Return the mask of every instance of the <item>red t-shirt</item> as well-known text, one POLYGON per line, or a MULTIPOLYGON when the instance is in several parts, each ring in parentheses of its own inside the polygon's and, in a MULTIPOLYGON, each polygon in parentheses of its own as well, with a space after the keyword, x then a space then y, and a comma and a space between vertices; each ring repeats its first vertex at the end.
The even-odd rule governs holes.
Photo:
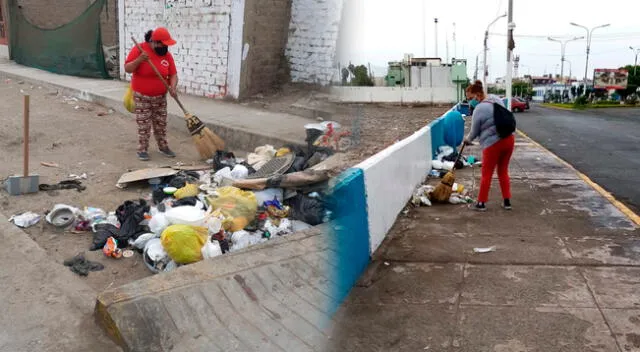
MULTIPOLYGON (((158 96, 166 94, 167 90, 147 61, 143 61, 133 73, 131 84, 132 90, 141 94, 148 96, 158 96)), ((178 73, 173 58, 169 52, 164 56, 158 56, 148 42, 140 45, 144 51, 148 54, 149 58, 153 64, 167 81, 169 84, 169 77, 178 73)), ((125 63, 130 63, 140 56, 140 52, 136 46, 130 52, 125 63)))

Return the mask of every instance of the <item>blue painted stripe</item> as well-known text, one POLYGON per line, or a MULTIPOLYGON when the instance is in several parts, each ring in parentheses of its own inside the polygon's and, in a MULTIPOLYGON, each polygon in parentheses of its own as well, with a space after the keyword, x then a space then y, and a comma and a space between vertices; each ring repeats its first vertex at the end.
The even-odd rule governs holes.
POLYGON ((329 308, 332 315, 336 312, 368 265, 370 259, 369 250, 370 235, 368 225, 366 192, 365 187, 363 170, 359 168, 351 168, 339 175, 329 197, 328 205, 334 216, 334 225, 330 230, 330 238, 335 269, 332 276, 336 285, 336 291, 334 297, 338 299, 329 308))

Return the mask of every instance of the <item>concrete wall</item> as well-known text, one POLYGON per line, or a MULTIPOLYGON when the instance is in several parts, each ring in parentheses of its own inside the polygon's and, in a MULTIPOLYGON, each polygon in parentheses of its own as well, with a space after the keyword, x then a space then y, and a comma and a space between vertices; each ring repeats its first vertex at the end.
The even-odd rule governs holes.
POLYGON ((416 88, 423 87, 421 88, 442 87, 451 88, 455 89, 456 85, 453 83, 451 75, 451 68, 444 66, 414 66, 410 68, 411 77, 410 78, 411 87, 416 88))
POLYGON ((331 96, 334 101, 345 103, 389 103, 412 104, 427 103, 431 104, 454 103, 457 99, 456 90, 455 86, 451 87, 420 88, 400 87, 332 87, 332 92, 331 96))
MULTIPOLYGON (((95 0, 16 0, 18 5, 22 7, 22 10, 27 20, 39 27, 48 29, 55 28, 70 22, 84 12, 95 0)), ((106 10, 103 10, 101 17, 101 32, 103 47, 107 61, 107 68, 113 77, 119 77, 119 38, 118 31, 119 27, 118 20, 118 0, 107 0, 106 10)))
POLYGON ((280 84, 288 82, 289 78, 286 59, 284 53, 287 41, 289 25, 291 18, 291 0, 245 0, 244 16, 243 45, 248 49, 247 56, 242 60, 240 91, 240 98, 251 96, 258 93, 271 91, 280 84))
MULTIPOLYGON (((336 219, 329 236, 333 249, 331 262, 337 263, 332 277, 338 285, 335 295, 339 303, 346 298, 349 292, 366 269, 371 257, 379 247, 394 223, 397 217, 410 199, 415 188, 424 181, 430 168, 434 152, 444 143, 443 116, 405 139, 389 147, 340 175, 333 186, 334 201, 330 203, 336 219)), ((332 313, 338 310, 338 306, 330 308, 332 313)))
POLYGON ((332 79, 337 79, 336 54, 342 9, 343 0, 293 0, 286 53, 290 65, 292 81, 325 85, 331 84, 332 79))
MULTIPOLYGON (((167 0, 163 1, 151 0, 120 0, 124 5, 124 17, 123 36, 124 42, 121 48, 127 54, 133 47, 131 35, 143 42, 145 32, 160 26, 167 27, 174 38, 178 43, 171 48, 178 69, 179 83, 179 90, 184 93, 215 98, 221 98, 227 95, 227 80, 232 0, 167 0)), ((130 75, 126 75, 126 79, 130 79, 130 75)))

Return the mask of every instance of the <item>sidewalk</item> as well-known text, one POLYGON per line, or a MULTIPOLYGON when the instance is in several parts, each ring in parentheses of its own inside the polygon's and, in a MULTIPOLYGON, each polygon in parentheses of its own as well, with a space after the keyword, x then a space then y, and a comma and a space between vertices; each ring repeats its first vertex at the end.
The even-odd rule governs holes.
POLYGON ((111 352, 120 350, 102 331, 94 322, 93 310, 96 294, 73 273, 61 264, 53 262, 42 248, 0 214, 0 295, 0 303, 2 311, 0 315, 0 352, 29 352, 33 351, 48 352, 60 351, 79 352, 91 351, 102 352, 111 352))
MULTIPOLYGON (((640 233, 629 219, 583 181, 573 170, 527 139, 519 137, 511 168, 514 210, 508 213, 500 208, 500 194, 497 181, 493 184, 487 213, 473 212, 466 207, 450 205, 418 208, 399 218, 367 270, 334 319, 333 351, 428 351, 509 352, 522 351, 533 352, 640 351, 640 233), (496 251, 482 254, 474 253, 473 248, 496 246, 496 251)), ((477 193, 480 168, 460 170, 456 180, 477 193)), ((468 154, 480 155, 480 151, 471 149, 468 154)))
MULTIPOLYGON (((314 121, 304 117, 279 113, 274 113, 217 100, 184 95, 180 97, 182 103, 188 110, 196 115, 227 142, 228 149, 249 150, 261 145, 270 144, 277 146, 288 143, 304 144, 305 134, 304 125, 314 121)), ((92 79, 60 75, 37 69, 19 65, 10 61, 0 59, 0 75, 13 79, 27 81, 33 84, 53 86, 61 90, 62 94, 75 96, 80 99, 97 103, 113 109, 127 115, 132 115, 124 109, 122 99, 129 83, 116 80, 108 80, 92 79)), ((169 115, 182 120, 184 115, 173 99, 169 98, 169 115)))

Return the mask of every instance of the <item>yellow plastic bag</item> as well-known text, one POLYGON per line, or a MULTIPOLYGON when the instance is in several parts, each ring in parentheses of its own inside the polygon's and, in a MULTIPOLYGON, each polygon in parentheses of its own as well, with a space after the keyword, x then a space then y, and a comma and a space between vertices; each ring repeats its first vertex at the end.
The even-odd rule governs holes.
POLYGON ((178 200, 183 198, 194 197, 198 195, 199 193, 199 189, 197 185, 193 184, 187 184, 182 188, 178 189, 173 195, 178 200))
POLYGON ((203 260, 201 250, 208 239, 208 229, 204 227, 185 225, 171 225, 164 230, 161 236, 161 244, 171 259, 180 264, 188 264, 203 260))
POLYGON ((224 229, 234 232, 242 230, 255 218, 258 204, 254 193, 250 191, 244 191, 236 187, 229 186, 216 189, 217 196, 212 196, 207 198, 210 205, 215 209, 219 209, 221 214, 227 217, 233 218, 233 222, 226 224, 223 222, 224 229))
POLYGON ((126 109, 131 113, 135 113, 135 108, 134 93, 131 87, 131 85, 129 85, 123 99, 123 103, 126 109))

